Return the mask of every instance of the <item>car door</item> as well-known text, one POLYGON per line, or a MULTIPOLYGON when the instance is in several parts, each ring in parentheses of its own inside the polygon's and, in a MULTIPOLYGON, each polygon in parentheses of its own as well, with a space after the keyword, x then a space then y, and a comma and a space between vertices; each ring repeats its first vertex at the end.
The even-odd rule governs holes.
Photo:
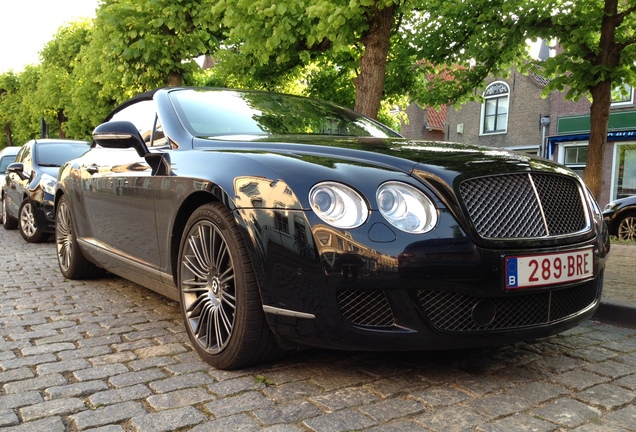
POLYGON ((14 163, 21 163, 23 166, 22 173, 24 178, 21 178, 19 174, 14 172, 7 173, 6 194, 7 213, 11 216, 17 219, 20 206, 23 200, 24 193, 32 176, 32 142, 27 142, 21 149, 16 157, 14 163))
MULTIPOLYGON (((108 149, 97 146, 82 158, 81 177, 85 208, 91 228, 91 236, 102 247, 137 264, 155 269, 159 269, 160 261, 157 245, 154 190, 157 179, 151 175, 152 171, 148 163, 132 149, 108 149)), ((153 101, 141 101, 118 112, 110 121, 129 121, 136 125, 142 137, 147 137, 150 148, 156 121, 156 111, 153 101)))

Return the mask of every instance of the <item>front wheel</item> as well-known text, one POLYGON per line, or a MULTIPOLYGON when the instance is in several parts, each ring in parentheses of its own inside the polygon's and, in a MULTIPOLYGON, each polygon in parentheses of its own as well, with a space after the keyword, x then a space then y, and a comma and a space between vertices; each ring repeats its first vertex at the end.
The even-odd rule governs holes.
POLYGON ((74 229, 70 207, 65 196, 62 196, 56 206, 56 225, 55 236, 58 262, 62 275, 69 279, 82 279, 98 277, 104 273, 104 271, 86 259, 79 247, 74 229))
POLYGON ((191 216, 185 228, 179 251, 178 281, 182 313, 189 338, 195 349, 202 359, 218 369, 236 369, 267 360, 278 354, 279 350, 265 318, 255 275, 243 240, 230 212, 220 202, 200 206, 191 216))
POLYGON ((49 234, 44 232, 40 226, 37 223, 35 212, 35 208, 32 202, 27 199, 25 199, 22 203, 19 210, 19 229, 20 233, 25 240, 30 243, 38 243, 42 242, 48 238, 49 234))
POLYGON ((636 240, 636 215, 632 214, 629 214, 622 217, 618 225, 617 232, 617 238, 624 240, 636 240))

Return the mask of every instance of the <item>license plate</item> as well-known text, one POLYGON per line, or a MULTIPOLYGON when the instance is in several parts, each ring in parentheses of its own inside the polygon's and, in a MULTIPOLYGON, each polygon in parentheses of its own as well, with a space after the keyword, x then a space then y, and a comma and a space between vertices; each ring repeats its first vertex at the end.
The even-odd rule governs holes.
POLYGON ((505 257, 505 283, 506 289, 518 289, 552 285, 581 280, 593 277, 593 247, 580 250, 546 254, 515 256, 505 257))

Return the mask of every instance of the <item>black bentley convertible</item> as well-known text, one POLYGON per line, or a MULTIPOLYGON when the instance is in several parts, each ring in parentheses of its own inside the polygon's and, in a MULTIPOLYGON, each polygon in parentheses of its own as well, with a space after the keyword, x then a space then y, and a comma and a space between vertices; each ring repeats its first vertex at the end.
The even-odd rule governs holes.
POLYGON ((144 93, 119 106, 94 132, 91 150, 62 167, 55 196, 57 257, 63 276, 73 279, 94 277, 107 270, 179 301, 189 337, 201 358, 218 368, 236 368, 266 360, 281 350, 307 346, 360 350, 426 350, 491 345, 549 336, 570 328, 593 315, 601 298, 604 265, 609 251, 609 236, 599 208, 578 176, 561 165, 506 151, 455 144, 408 141, 377 122, 330 103, 281 94, 217 89, 170 88, 144 93))

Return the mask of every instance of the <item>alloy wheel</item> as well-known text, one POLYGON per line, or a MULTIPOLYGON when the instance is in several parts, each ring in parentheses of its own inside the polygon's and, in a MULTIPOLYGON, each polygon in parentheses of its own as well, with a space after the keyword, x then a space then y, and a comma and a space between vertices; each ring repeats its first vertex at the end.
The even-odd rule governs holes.
POLYGON ((70 268, 73 256, 72 255, 72 225, 70 221, 70 216, 69 209, 66 202, 60 202, 56 217, 56 242, 58 261, 62 271, 67 272, 70 268))
POLYGON ((20 214, 20 226, 22 230, 27 237, 33 237, 37 232, 37 227, 33 210, 33 205, 30 203, 25 203, 22 207, 20 214))
POLYGON ((636 216, 626 216, 620 223, 617 232, 619 238, 625 240, 636 240, 636 216))
POLYGON ((221 231, 213 224, 208 221, 200 221, 191 228, 185 243, 181 261, 181 283, 183 307, 187 324, 200 347, 209 353, 214 354, 218 353, 226 347, 232 335, 235 323, 236 301, 235 270, 227 243, 221 231))

